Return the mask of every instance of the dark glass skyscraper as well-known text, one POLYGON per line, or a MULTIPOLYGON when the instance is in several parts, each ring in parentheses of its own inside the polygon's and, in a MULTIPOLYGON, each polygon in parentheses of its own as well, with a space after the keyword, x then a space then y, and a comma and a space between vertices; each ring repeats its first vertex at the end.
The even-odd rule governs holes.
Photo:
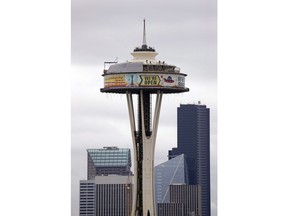
POLYGON ((210 216, 211 214, 210 182, 210 110, 205 105, 187 104, 181 104, 177 111, 177 136, 178 146, 169 151, 168 156, 170 160, 180 154, 185 154, 188 168, 189 184, 192 185, 201 185, 202 193, 201 199, 202 207, 202 216, 210 216))

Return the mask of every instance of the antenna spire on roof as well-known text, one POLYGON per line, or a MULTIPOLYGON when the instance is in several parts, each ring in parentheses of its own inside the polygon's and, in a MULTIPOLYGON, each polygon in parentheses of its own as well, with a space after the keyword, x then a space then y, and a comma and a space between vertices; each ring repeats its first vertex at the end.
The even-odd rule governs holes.
POLYGON ((134 50, 134 52, 155 52, 155 49, 151 47, 148 47, 146 43, 146 30, 145 21, 145 17, 143 20, 143 42, 141 47, 136 47, 134 50))
POLYGON ((145 22, 145 17, 143 21, 144 22, 143 33, 143 44, 141 45, 146 45, 146 35, 145 22))

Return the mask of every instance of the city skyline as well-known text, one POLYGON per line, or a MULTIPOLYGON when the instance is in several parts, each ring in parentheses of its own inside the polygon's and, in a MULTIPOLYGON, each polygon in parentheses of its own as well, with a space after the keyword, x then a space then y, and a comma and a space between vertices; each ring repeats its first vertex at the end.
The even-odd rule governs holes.
MULTIPOLYGON (((78 1, 79 6, 73 2, 51 1, 44 3, 18 1, 20 6, 14 14, 15 2, 4 1, 1 8, 2 25, 1 61, 1 85, 2 99, 1 108, 2 180, 1 178, 3 204, 1 213, 10 215, 13 208, 13 214, 35 214, 52 215, 56 212, 62 215, 71 215, 70 197, 75 197, 75 189, 71 190, 71 165, 73 166, 72 177, 86 178, 85 171, 81 163, 77 164, 87 154, 84 149, 82 154, 78 146, 102 146, 107 136, 101 129, 114 119, 121 120, 117 115, 127 113, 120 106, 117 113, 103 121, 103 127, 98 126, 95 120, 103 120, 95 114, 101 101, 98 97, 98 90, 94 90, 96 78, 95 73, 103 70, 102 50, 107 44, 102 44, 108 30, 118 26, 119 34, 110 36, 115 38, 114 48, 119 52, 118 46, 124 41, 120 34, 128 38, 132 46, 134 26, 144 18, 155 23, 154 33, 162 28, 156 26, 168 27, 174 31, 161 30, 160 35, 153 43, 163 56, 163 47, 156 45, 155 41, 165 44, 182 35, 172 50, 177 51, 173 63, 182 56, 191 56, 186 50, 195 48, 190 62, 201 67, 201 64, 211 65, 200 50, 190 43, 201 44, 205 38, 192 38, 191 31, 198 35, 202 35, 201 26, 210 28, 208 23, 200 17, 201 11, 190 10, 191 1, 164 2, 120 1, 124 4, 118 8, 119 1, 78 1), (83 59, 76 62, 74 58, 70 69, 71 51, 75 53, 75 47, 71 49, 71 39, 74 44, 76 39, 86 46, 77 46, 83 59), (33 200, 35 213, 31 212, 30 199, 44 195, 42 199, 33 200), (16 193, 20 201, 16 209, 12 198, 16 193), (83 61, 86 57, 93 63, 87 65, 83 61), (195 59, 194 53, 198 53, 201 63, 195 59), (34 152, 40 148, 46 152, 41 154, 34 152), (10 151, 18 159, 11 161, 10 151), (183 31, 182 23, 190 33, 183 31), (19 161, 25 169, 19 170, 19 161), (202 24, 195 28, 194 21, 202 24), (40 177, 43 177, 41 181, 31 181, 40 177), (70 25, 71 17, 71 2, 73 21, 70 25), (81 30, 75 29, 75 25, 81 26, 81 30), (131 19, 124 19, 126 13, 131 19), (70 134, 74 140, 71 146, 70 134), (135 22, 128 27, 127 22, 135 22), (71 101, 73 107, 71 120, 71 101), (14 183, 15 187, 6 187, 14 183), (95 130, 100 132, 95 136, 95 130), (48 187, 42 187, 44 182, 48 187), (184 8, 181 14, 179 9, 184 8), (78 127, 72 124, 78 123, 78 127)), ((218 147, 219 201, 217 207, 221 216, 243 215, 243 211, 235 211, 244 199, 247 204, 246 209, 252 215, 280 215, 286 212, 286 200, 288 176, 278 170, 285 170, 287 149, 286 124, 288 120, 286 96, 288 35, 286 27, 287 13, 287 4, 282 1, 268 2, 251 1, 247 2, 233 1, 217 1, 218 27, 217 39, 219 47, 217 54, 218 69, 218 147), (263 188, 276 179, 278 183, 266 191, 267 195, 278 199, 268 199, 263 195, 263 188), (275 168, 272 175, 267 175, 267 168, 275 168), (247 176, 238 170, 245 170, 246 174, 253 177, 247 182, 247 176), (275 104, 271 101, 278 102, 279 112, 275 110, 275 104), (271 157, 268 161, 267 154, 271 157)), ((192 103, 200 100, 213 110, 216 103, 203 94, 210 82, 202 82, 196 93, 190 86, 191 93, 180 100, 169 99, 167 103, 175 107, 182 103, 192 103)), ((160 114, 160 126, 164 122, 172 140, 165 139, 164 149, 175 144, 175 128, 169 130, 168 123, 174 125, 175 110, 171 109, 169 115, 160 114)), ((160 152, 158 161, 166 160, 166 155, 160 152)), ((200 5, 208 5, 209 1, 201 1, 200 5)), ((182 70, 188 67, 178 63, 182 70)), ((76 201, 72 198, 72 209, 76 201)), ((148 41, 153 38, 149 34, 148 41)))
POLYGON ((191 3, 184 0, 182 6, 171 1, 166 5, 153 2, 146 2, 134 3, 127 1, 129 8, 125 8, 125 3, 119 6, 118 4, 113 5, 103 2, 96 3, 92 1, 82 2, 75 0, 72 3, 72 216, 77 210, 73 203, 77 203, 77 192, 73 188, 77 187, 77 179, 85 178, 85 163, 80 161, 86 156, 85 149, 113 145, 126 148, 133 146, 129 132, 128 110, 123 96, 101 95, 99 90, 103 84, 102 74, 104 61, 114 61, 118 56, 118 61, 121 62, 132 59, 131 53, 135 47, 142 43, 142 20, 146 17, 147 43, 158 51, 157 59, 180 66, 182 72, 188 74, 186 84, 191 91, 182 95, 171 95, 164 97, 160 116, 159 127, 155 152, 155 166, 167 160, 167 151, 177 145, 176 114, 176 108, 182 103, 196 103, 200 101, 211 108, 211 157, 212 181, 214 186, 212 194, 212 208, 214 212, 211 216, 216 216, 216 172, 217 120, 216 116, 217 110, 216 68, 217 64, 216 53, 217 49, 216 24, 216 1, 211 1, 207 4, 200 1, 191 3), (139 6, 146 8, 146 12, 137 10, 139 6), (113 11, 108 18, 107 11, 113 11), (115 136, 110 136, 112 128, 115 136), (162 12, 156 10, 161 8, 162 12), (125 15, 129 11, 133 12, 125 15))

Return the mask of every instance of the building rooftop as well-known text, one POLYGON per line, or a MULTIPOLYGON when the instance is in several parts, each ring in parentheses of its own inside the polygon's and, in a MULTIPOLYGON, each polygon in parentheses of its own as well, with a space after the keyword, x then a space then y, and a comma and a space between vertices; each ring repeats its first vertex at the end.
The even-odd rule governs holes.
POLYGON ((122 148, 120 149, 116 147, 105 147, 102 149, 87 149, 87 151, 95 166, 98 167, 111 167, 116 166, 114 167, 127 166, 131 166, 131 158, 130 149, 126 148, 122 148))

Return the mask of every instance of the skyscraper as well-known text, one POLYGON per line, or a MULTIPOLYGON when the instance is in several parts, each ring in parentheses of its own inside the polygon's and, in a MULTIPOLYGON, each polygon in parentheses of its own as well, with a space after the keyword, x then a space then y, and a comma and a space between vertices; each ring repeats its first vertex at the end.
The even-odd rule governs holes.
POLYGON ((211 214, 210 180, 210 110, 205 105, 187 104, 181 104, 177 111, 177 139, 178 143, 177 147, 169 151, 168 156, 170 160, 178 155, 183 154, 187 157, 187 161, 189 180, 189 185, 200 185, 202 192, 201 200, 202 206, 202 216, 210 216, 211 214))
POLYGON ((188 182, 188 176, 187 167, 184 154, 182 154, 174 158, 156 166, 154 175, 155 175, 154 179, 155 191, 155 202, 158 203, 165 203, 169 202, 169 185, 177 183, 178 184, 187 184, 188 182))
POLYGON ((80 189, 79 216, 127 216, 131 211, 132 203, 131 205, 132 197, 132 172, 130 171, 131 167, 131 158, 130 149, 124 149, 116 147, 105 147, 102 149, 87 149, 87 180, 80 180, 80 189))
POLYGON ((118 175, 122 175, 126 176, 128 175, 132 175, 131 168, 131 154, 130 149, 114 147, 115 146, 111 147, 105 147, 102 149, 88 149, 87 152, 87 179, 89 180, 93 180, 96 176, 105 175, 109 175, 113 174, 118 175))

